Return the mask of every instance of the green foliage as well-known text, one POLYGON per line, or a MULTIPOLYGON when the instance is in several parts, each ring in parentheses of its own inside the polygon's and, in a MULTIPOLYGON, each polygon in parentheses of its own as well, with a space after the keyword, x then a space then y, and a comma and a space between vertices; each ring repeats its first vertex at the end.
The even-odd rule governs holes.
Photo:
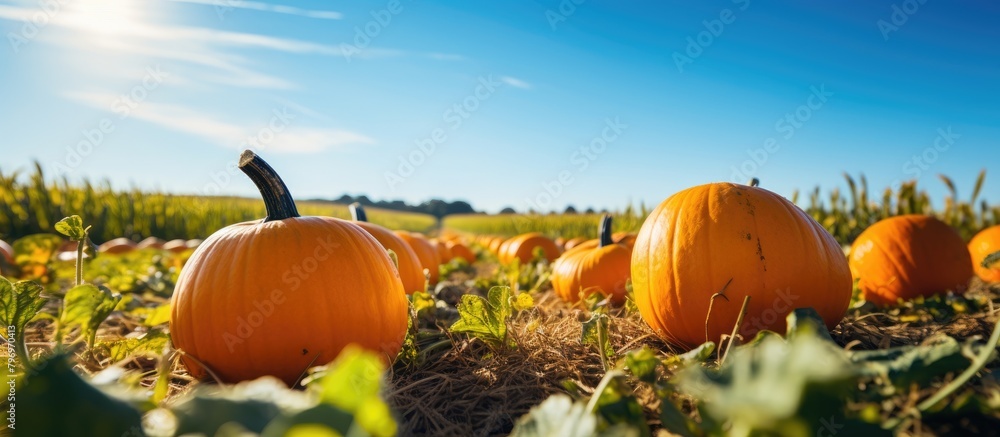
POLYGON ((480 340, 494 347, 509 345, 507 335, 507 322, 513 312, 511 291, 510 287, 497 286, 490 289, 486 298, 474 295, 463 295, 461 301, 458 305, 459 319, 451 326, 450 331, 454 333, 464 333, 480 340))
POLYGON ((83 221, 81 217, 77 215, 73 215, 63 219, 56 223, 54 227, 56 231, 68 237, 73 241, 80 241, 86 238, 86 234, 87 230, 83 227, 83 221))
POLYGON ((913 384, 923 385, 944 374, 961 371, 969 365, 970 361, 963 352, 963 346, 951 337, 941 334, 930 339, 919 346, 903 346, 893 349, 851 352, 849 356, 852 362, 859 364, 861 373, 869 377, 880 377, 901 389, 907 389, 913 384))
POLYGON ((524 437, 591 436, 649 436, 650 432, 642 408, 627 382, 624 374, 618 371, 611 371, 602 380, 589 400, 585 403, 581 401, 574 402, 570 397, 560 394, 552 396, 518 420, 511 435, 524 437))
POLYGON ((72 368, 67 355, 57 354, 38 363, 35 370, 27 373, 16 390, 16 430, 24 430, 26 435, 59 437, 72 435, 133 436, 143 436, 140 412, 127 403, 109 396, 83 379, 72 368))
POLYGON ((613 361, 615 356, 615 352, 610 342, 609 326, 610 322, 610 318, 602 308, 602 311, 593 311, 590 319, 582 323, 582 330, 581 343, 591 345, 596 348, 601 357, 605 369, 609 369, 609 363, 613 361))
POLYGON ((0 321, 3 327, 14 327, 15 335, 13 339, 9 338, 7 329, 0 330, 4 339, 11 342, 15 352, 25 368, 32 368, 31 358, 25 347, 24 335, 26 326, 36 315, 41 308, 45 305, 46 299, 41 297, 42 287, 36 283, 28 281, 21 281, 13 284, 4 277, 0 277, 0 321))
POLYGON ((81 327, 81 337, 85 339, 88 345, 93 346, 98 327, 111 313, 122 298, 120 294, 113 293, 108 287, 83 284, 70 289, 64 297, 62 309, 59 319, 59 331, 56 338, 63 338, 67 331, 75 327, 81 327))

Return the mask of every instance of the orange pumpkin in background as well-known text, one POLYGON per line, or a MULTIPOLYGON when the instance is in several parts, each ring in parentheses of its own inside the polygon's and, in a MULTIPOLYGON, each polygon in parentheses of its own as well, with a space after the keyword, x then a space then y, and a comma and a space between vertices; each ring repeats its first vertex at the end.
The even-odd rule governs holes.
POLYGON ((434 247, 439 259, 439 264, 446 264, 450 262, 453 256, 450 250, 445 242, 439 239, 430 239, 429 241, 434 247))
POLYGON ((426 290, 426 281, 421 261, 409 244, 390 230, 384 227, 368 222, 367 214, 362 205, 354 203, 349 206, 353 222, 372 235, 386 250, 392 250, 395 254, 398 273, 406 293, 422 292, 426 290))
POLYGON ((148 248, 157 249, 162 249, 166 241, 156 237, 150 237, 145 238, 136 245, 136 249, 144 249, 148 248))
POLYGON ((965 289, 973 275, 972 258, 965 243, 957 232, 945 223, 933 217, 924 215, 902 215, 881 220, 862 232, 853 243, 850 258, 851 271, 865 299, 879 306, 893 305, 900 299, 906 300, 921 296, 929 296, 950 290, 960 291, 965 289))
POLYGON ((1000 225, 995 225, 981 231, 973 237, 968 246, 972 259, 973 267, 976 273, 983 281, 990 282, 1000 282, 1000 262, 995 262, 988 267, 982 265, 985 260, 989 256, 1000 251, 1000 225))
POLYGON ((9 265, 14 265, 14 250, 12 246, 6 242, 0 239, 0 254, 9 265))
POLYGON ((500 251, 501 245, 507 240, 501 237, 497 237, 490 242, 488 246, 489 251, 494 254, 498 255, 500 251))
POLYGON ((175 239, 167 242, 162 245, 161 249, 176 253, 180 253, 185 251, 189 249, 187 245, 187 240, 179 239, 175 239))
POLYGON ((559 249, 564 249, 565 244, 567 240, 563 237, 560 236, 555 239, 554 242, 559 249))
POLYGON ((300 217, 288 189, 271 167, 249 150, 240 156, 239 168, 252 179, 264 198, 267 214, 266 219, 235 224, 215 232, 196 249, 181 272, 172 298, 170 328, 173 345, 186 353, 181 357, 194 377, 205 377, 204 364, 224 381, 233 382, 273 375, 292 385, 309 367, 330 362, 350 343, 375 352, 389 363, 396 357, 402 345, 408 325, 408 305, 403 286, 385 249, 368 232, 350 221, 326 217, 300 217))
POLYGON ((716 341, 733 330, 746 295, 751 297, 740 333, 744 339, 752 338, 759 330, 785 331, 786 316, 796 308, 813 307, 830 329, 838 324, 848 307, 852 292, 852 282, 849 268, 840 246, 824 228, 790 201, 763 188, 729 183, 715 183, 693 187, 676 193, 651 212, 640 229, 631 258, 631 268, 634 297, 642 317, 650 327, 664 339, 678 345, 695 346, 707 340, 716 341), (709 306, 715 293, 725 295, 715 299, 709 315, 709 306))
POLYGON ((587 241, 588 241, 588 239, 583 237, 576 237, 570 239, 566 241, 565 245, 563 246, 565 250, 568 250, 573 248, 578 245, 587 241))
POLYGON ((600 224, 600 237, 598 247, 587 249, 575 249, 561 257, 554 263, 551 276, 553 288, 558 296, 568 302, 577 302, 593 293, 601 293, 608 296, 613 303, 620 304, 624 302, 626 293, 626 283, 631 275, 630 270, 631 250, 624 245, 612 242, 611 231, 611 215, 605 215, 600 224))
POLYGON ((550 262, 554 261, 561 253, 553 241, 540 233, 534 232, 520 235, 505 242, 501 247, 499 257, 500 261, 505 264, 510 263, 517 259, 523 264, 532 261, 534 258, 535 249, 540 249, 543 253, 544 258, 550 262))
POLYGON ((128 238, 120 237, 105 242, 98 247, 98 252, 109 254, 123 254, 131 252, 137 249, 137 244, 128 238))
POLYGON ((440 263, 439 256, 435 246, 430 243, 427 239, 418 234, 406 231, 395 231, 394 233, 409 245, 420 261, 421 266, 428 271, 428 280, 430 285, 434 285, 438 283, 439 279, 439 267, 440 263))
POLYGON ((473 264, 476 260, 476 256, 474 252, 467 246, 459 242, 450 241, 446 243, 446 244, 453 257, 460 258, 464 260, 469 264, 473 264))
POLYGON ((612 235, 612 240, 617 244, 622 244, 630 248, 630 249, 634 247, 637 238, 637 234, 633 233, 624 232, 620 232, 612 235))
POLYGON ((600 246, 600 238, 596 239, 591 239, 575 245, 571 248, 567 249, 562 253, 561 257, 565 257, 571 254, 579 251, 592 249, 596 248, 600 246))

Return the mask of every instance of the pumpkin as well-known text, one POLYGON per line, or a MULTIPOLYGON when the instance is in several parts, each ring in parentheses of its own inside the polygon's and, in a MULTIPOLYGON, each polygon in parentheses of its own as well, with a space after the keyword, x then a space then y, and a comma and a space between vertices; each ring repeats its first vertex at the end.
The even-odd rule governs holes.
POLYGON ((430 239, 429 242, 433 245, 438 256, 439 262, 441 264, 446 264, 450 262, 453 256, 450 250, 445 242, 439 239, 430 239))
POLYGON ((156 237, 150 237, 145 238, 136 245, 136 249, 144 249, 148 248, 157 249, 162 249, 166 241, 156 237))
POLYGON ((421 292, 426 291, 426 280, 421 262, 409 244, 390 230, 381 226, 368 222, 367 214, 362 205, 355 203, 349 206, 353 221, 376 239, 382 245, 384 249, 391 250, 395 253, 398 272, 406 293, 421 292))
POLYGON ((469 264, 473 264, 476 260, 476 256, 474 252, 467 246, 459 242, 450 241, 446 243, 446 244, 453 257, 460 258, 464 260, 469 264))
POLYGON ((12 265, 14 264, 14 251, 12 246, 4 241, 0 239, 0 256, 3 257, 7 264, 12 265))
POLYGON ((695 346, 707 340, 718 341, 722 335, 732 333, 746 295, 750 297, 740 333, 744 339, 752 338, 759 330, 785 331, 786 316, 796 308, 813 307, 830 329, 839 323, 848 307, 852 292, 851 273, 839 244, 818 223, 788 200, 763 188, 727 183, 713 183, 690 188, 672 195, 651 212, 639 231, 631 259, 631 270, 635 302, 643 319, 662 338, 678 345, 695 346))
POLYGON ((176 253, 180 253, 185 251, 189 249, 187 245, 187 241, 182 239, 174 239, 162 244, 161 248, 164 250, 176 253))
POLYGON ((416 255, 420 262, 421 267, 427 270, 429 284, 434 285, 438 283, 439 279, 439 264, 440 266, 439 256, 435 246, 422 236, 415 233, 404 231, 395 231, 396 235, 406 242, 416 255))
POLYGON ((499 255, 501 246, 507 240, 501 237, 497 237, 489 243, 488 248, 493 254, 499 255))
POLYGON ((98 246, 98 252, 110 254, 122 254, 137 250, 137 244, 128 238, 120 237, 108 241, 98 246))
POLYGON ((987 268, 982 265, 986 257, 996 252, 1000 251, 1000 225, 996 225, 981 231, 973 237, 968 246, 972 259, 973 266, 976 273, 983 281, 990 282, 1000 282, 1000 263, 994 263, 987 268))
POLYGON ((534 232, 520 235, 505 242, 501 246, 499 256, 500 261, 505 264, 510 263, 517 259, 523 264, 527 263, 533 260, 536 249, 541 249, 546 260, 550 262, 554 261, 561 253, 553 241, 540 233, 534 232))
POLYGON ((920 296, 928 296, 948 290, 964 290, 974 273, 968 247, 957 232, 945 223, 933 217, 924 215, 902 215, 881 220, 862 232, 853 243, 850 258, 851 270, 865 299, 879 306, 895 304, 899 299, 909 299, 920 296))
POLYGON ((594 293, 604 294, 615 304, 624 303, 626 292, 625 283, 630 277, 631 250, 624 245, 612 242, 611 231, 611 215, 605 215, 600 224, 600 238, 598 247, 587 249, 578 249, 558 259, 553 265, 551 279, 554 291, 559 297, 568 302, 577 302, 588 295, 594 293))
POLYGON ((200 239, 190 239, 186 241, 186 247, 190 249, 194 249, 201 245, 204 241, 200 239))
POLYGON ((330 362, 350 343, 375 352, 386 361, 391 361, 400 351, 408 325, 408 304, 402 283, 390 258, 378 241, 361 227, 349 221, 327 217, 301 217, 282 179, 259 157, 247 149, 241 156, 237 166, 254 182, 263 197, 267 213, 266 219, 230 225, 212 234, 193 253, 181 272, 171 302, 170 332, 173 345, 184 352, 183 359, 192 376, 205 377, 207 367, 223 381, 232 382, 272 375, 291 385, 311 366, 330 362))
POLYGON ((600 239, 591 239, 575 245, 571 248, 565 250, 561 256, 564 257, 575 252, 580 251, 596 248, 600 246, 600 239))
POLYGON ((555 239, 554 242, 556 246, 562 249, 565 249, 566 238, 560 236, 555 239))
POLYGON ((637 235, 638 234, 623 232, 613 234, 612 238, 614 242, 618 244, 622 244, 630 248, 630 249, 634 247, 637 235))
POLYGON ((583 237, 576 237, 568 240, 567 241, 564 246, 564 249, 567 250, 571 249, 578 245, 587 241, 588 241, 588 239, 583 237))

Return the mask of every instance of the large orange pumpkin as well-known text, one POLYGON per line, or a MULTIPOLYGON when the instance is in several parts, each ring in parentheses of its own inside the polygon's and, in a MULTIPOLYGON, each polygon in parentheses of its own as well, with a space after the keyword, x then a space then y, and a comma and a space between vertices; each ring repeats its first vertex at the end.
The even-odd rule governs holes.
POLYGON ((634 297, 642 318, 663 338, 675 344, 694 346, 707 340, 716 341, 733 330, 745 296, 751 297, 740 334, 747 339, 764 329, 784 332, 786 316, 796 308, 813 307, 830 329, 840 322, 848 306, 852 290, 851 275, 840 245, 816 222, 788 200, 763 188, 727 183, 713 183, 683 190, 670 197, 651 212, 640 229, 631 258, 634 297), (716 298, 709 316, 709 307, 713 295, 720 292, 726 298, 716 298))
POLYGON ((367 214, 362 205, 355 203, 349 206, 354 223, 361 227, 375 238, 385 249, 392 250, 395 254, 398 271, 406 293, 421 292, 426 290, 426 281, 420 260, 409 244, 390 230, 381 226, 368 222, 367 214))
POLYGON ((439 266, 440 262, 439 255, 435 246, 430 243, 427 239, 418 234, 406 231, 395 231, 395 234, 408 244, 417 256, 423 268, 428 271, 428 278, 430 285, 434 285, 438 283, 439 279, 439 266))
POLYGON ((534 232, 520 235, 513 238, 505 242, 501 247, 499 255, 500 261, 505 264, 510 263, 517 259, 523 264, 534 260, 535 249, 541 249, 545 259, 552 263, 561 253, 552 240, 540 233, 534 232))
POLYGON ((473 264, 476 260, 476 256, 474 252, 467 246, 459 242, 454 241, 450 241, 446 243, 449 250, 453 256, 457 258, 461 258, 469 264, 473 264))
POLYGON ((184 361, 192 375, 202 378, 206 373, 203 363, 224 381, 236 382, 271 374, 290 384, 298 380, 309 366, 331 362, 347 344, 355 344, 377 353, 388 362, 398 354, 406 333, 408 306, 402 283, 386 251, 370 234, 350 221, 326 217, 300 217, 288 189, 271 167, 249 150, 240 156, 239 168, 251 178, 262 194, 267 212, 266 219, 232 225, 215 232, 198 247, 182 270, 172 298, 170 330, 173 344, 185 352, 184 361))
POLYGON ((1000 282, 1000 263, 995 263, 988 267, 982 265, 987 256, 996 253, 1000 250, 1000 225, 995 225, 979 232, 970 242, 968 248, 971 254, 974 269, 977 275, 983 280, 989 282, 1000 282))
POLYGON ((920 296, 928 296, 949 290, 964 290, 973 274, 971 258, 968 248, 958 233, 945 223, 933 217, 924 215, 903 215, 885 219, 874 224, 860 234, 853 244, 850 256, 850 265, 853 276, 859 280, 858 285, 865 299, 879 306, 895 304, 899 299, 909 299, 920 296))
POLYGON ((630 268, 631 250, 624 245, 613 243, 611 236, 611 215, 605 215, 601 220, 599 246, 591 249, 576 249, 554 261, 551 278, 554 290, 559 297, 568 302, 576 302, 595 292, 607 295, 614 304, 624 303, 626 293, 625 282, 631 277, 630 268))

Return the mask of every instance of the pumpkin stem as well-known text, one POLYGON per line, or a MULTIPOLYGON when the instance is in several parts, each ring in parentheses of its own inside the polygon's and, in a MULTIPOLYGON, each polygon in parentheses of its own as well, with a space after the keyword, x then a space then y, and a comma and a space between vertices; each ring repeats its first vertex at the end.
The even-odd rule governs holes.
POLYGON ((760 181, 758 178, 754 177, 749 181, 749 185, 752 187, 759 187, 760 183, 760 181))
POLYGON ((352 217, 352 220, 362 222, 368 222, 367 214, 363 206, 359 202, 355 202, 349 205, 349 209, 352 217))
POLYGON ((611 234, 612 234, 612 216, 609 214, 605 214, 602 219, 599 226, 599 239, 600 237, 599 247, 604 247, 609 245, 614 244, 611 234))
POLYGON ((257 187, 264 201, 267 214, 263 222, 282 220, 299 216, 295 203, 286 186, 275 170, 262 159, 250 150, 246 150, 240 155, 239 166, 240 170, 250 178, 257 187))

